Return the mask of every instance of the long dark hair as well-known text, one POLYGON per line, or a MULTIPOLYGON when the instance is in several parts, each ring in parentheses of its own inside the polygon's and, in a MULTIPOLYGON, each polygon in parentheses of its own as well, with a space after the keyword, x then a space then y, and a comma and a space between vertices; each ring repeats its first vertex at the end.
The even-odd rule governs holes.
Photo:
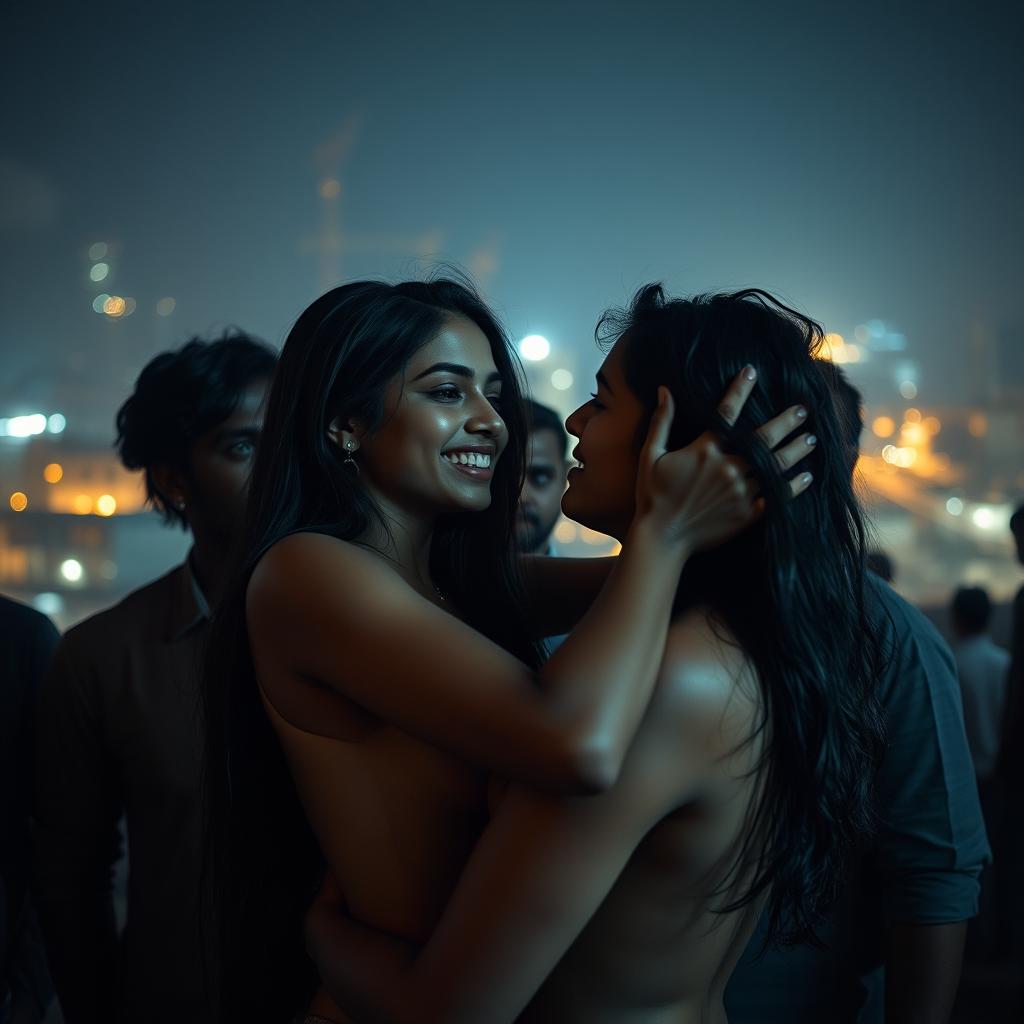
POLYGON ((691 558, 682 574, 673 612, 704 605, 736 639, 757 669, 762 713, 752 741, 764 742, 755 770, 759 788, 738 852, 720 891, 725 912, 764 898, 770 942, 783 943, 813 940, 815 920, 834 895, 846 857, 872 830, 871 788, 884 737, 874 686, 884 657, 878 627, 866 616, 864 585, 865 523, 852 486, 846 433, 837 416, 832 380, 819 359, 823 336, 821 326, 758 289, 670 300, 656 283, 639 289, 628 309, 605 312, 596 331, 600 342, 624 339, 626 383, 650 412, 654 410, 658 384, 669 386, 677 408, 668 447, 682 448, 710 426, 754 469, 767 505, 759 523, 723 546, 691 558), (785 477, 754 428, 797 402, 809 410, 805 428, 819 438, 805 459, 785 477), (729 427, 716 408, 729 382, 748 364, 757 368, 757 384, 736 425, 729 427), (789 499, 788 478, 809 470, 815 476, 811 488, 794 501, 789 499))
POLYGON ((276 541, 298 530, 322 532, 344 539, 358 538, 373 522, 388 530, 384 516, 343 461, 345 455, 327 436, 334 417, 360 417, 373 432, 383 421, 387 385, 401 375, 410 358, 455 314, 470 319, 485 333, 503 383, 501 410, 509 438, 491 482, 492 505, 485 512, 448 514, 436 526, 430 559, 434 579, 471 625, 531 665, 539 663, 521 614, 521 596, 510 543, 525 461, 521 371, 499 322, 468 283, 443 278, 393 285, 367 280, 330 290, 302 313, 285 342, 269 398, 261 442, 251 480, 245 529, 228 588, 214 620, 205 671, 204 696, 207 722, 205 796, 208 837, 204 892, 217 928, 210 944, 218 950, 217 983, 222 1020, 285 1020, 302 1008, 317 984, 317 974, 303 951, 302 916, 320 881, 324 860, 301 807, 283 754, 259 701, 246 628, 245 591, 255 564, 276 541))

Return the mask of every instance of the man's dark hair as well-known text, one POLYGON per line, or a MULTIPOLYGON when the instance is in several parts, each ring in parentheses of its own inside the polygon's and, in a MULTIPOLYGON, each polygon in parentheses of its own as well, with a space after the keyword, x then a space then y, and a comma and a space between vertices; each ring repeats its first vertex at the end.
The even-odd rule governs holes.
POLYGON ((863 395, 849 380, 842 368, 827 360, 819 360, 819 365, 831 393, 836 409, 842 435, 847 447, 851 472, 855 467, 859 455, 860 441, 863 430, 863 395))
POLYGON ((874 549, 867 551, 866 560, 866 565, 869 570, 887 583, 893 583, 895 576, 894 564, 890 556, 881 550, 874 549))
POLYGON ((185 517, 157 487, 152 473, 155 466, 166 465, 187 473, 191 452, 198 439, 232 415, 252 380, 273 376, 278 358, 272 349, 260 340, 237 329, 229 329, 212 342, 195 337, 178 350, 165 352, 154 357, 140 373, 131 396, 123 403, 116 415, 117 438, 114 444, 126 469, 144 471, 147 499, 167 523, 188 527, 185 517))
POLYGON ((1024 530, 1024 504, 1020 504, 1015 510, 1011 516, 1009 523, 1010 530, 1016 535, 1021 534, 1024 530))
POLYGON ((529 433, 533 433, 545 430, 553 432, 560 443, 563 457, 567 456, 569 440, 562 417, 554 410, 546 406, 531 400, 524 401, 529 433))
POLYGON ((990 621, 992 609, 988 593, 981 587, 961 587, 956 590, 952 603, 952 614, 954 623, 961 632, 970 635, 984 632, 990 621))

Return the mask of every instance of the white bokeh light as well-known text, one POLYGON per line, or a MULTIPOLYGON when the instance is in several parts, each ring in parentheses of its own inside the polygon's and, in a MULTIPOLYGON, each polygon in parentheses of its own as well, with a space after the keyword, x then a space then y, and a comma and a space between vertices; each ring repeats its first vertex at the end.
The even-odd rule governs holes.
POLYGON ((60 574, 68 583, 76 583, 81 581, 83 576, 83 566, 77 559, 70 558, 63 561, 60 566, 60 574))
POLYGON ((973 511, 971 515, 971 519, 975 526, 981 529, 991 529, 995 525, 996 517, 992 509, 984 506, 980 506, 973 511))
POLYGON ((550 353, 551 347, 549 341, 543 336, 534 334, 524 337, 519 344, 519 351, 521 356, 528 361, 543 361, 550 353))
POLYGON ((551 384, 556 390, 565 391, 572 387, 574 380, 572 373, 565 369, 556 369, 551 375, 551 384))

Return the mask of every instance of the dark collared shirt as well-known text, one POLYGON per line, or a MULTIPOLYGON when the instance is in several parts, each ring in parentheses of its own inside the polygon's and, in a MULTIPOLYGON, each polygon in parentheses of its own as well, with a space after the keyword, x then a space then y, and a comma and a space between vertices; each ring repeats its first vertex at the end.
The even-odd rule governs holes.
POLYGON ((39 910, 66 1022, 110 1020, 201 1024, 214 1018, 207 1010, 198 913, 198 891, 201 863, 201 720, 199 680, 208 620, 208 607, 187 563, 67 632, 42 690, 37 723, 35 863, 39 910), (117 938, 112 899, 112 868, 118 852, 117 824, 122 812, 126 817, 130 868, 126 927, 117 938))
POLYGON ((881 626, 891 656, 879 684, 878 697, 886 717, 887 747, 876 780, 877 835, 865 858, 857 866, 820 934, 826 949, 804 946, 771 950, 758 960, 762 934, 757 932, 730 979, 724 996, 730 1024, 840 1024, 883 1020, 882 994, 885 926, 892 923, 933 924, 963 921, 977 914, 980 872, 990 857, 964 725, 955 664, 950 649, 927 619, 876 577, 868 578, 869 615, 881 626))

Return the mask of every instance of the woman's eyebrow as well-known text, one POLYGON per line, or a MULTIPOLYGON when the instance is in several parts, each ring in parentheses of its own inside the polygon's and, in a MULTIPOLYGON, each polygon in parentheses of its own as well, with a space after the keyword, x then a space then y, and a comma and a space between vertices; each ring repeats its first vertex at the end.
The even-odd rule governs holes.
MULTIPOLYGON (((413 383, 433 373, 445 372, 471 380, 475 379, 475 371, 466 365, 439 361, 413 378, 413 383)), ((494 371, 487 376, 485 383, 500 382, 502 378, 500 372, 494 371)))

